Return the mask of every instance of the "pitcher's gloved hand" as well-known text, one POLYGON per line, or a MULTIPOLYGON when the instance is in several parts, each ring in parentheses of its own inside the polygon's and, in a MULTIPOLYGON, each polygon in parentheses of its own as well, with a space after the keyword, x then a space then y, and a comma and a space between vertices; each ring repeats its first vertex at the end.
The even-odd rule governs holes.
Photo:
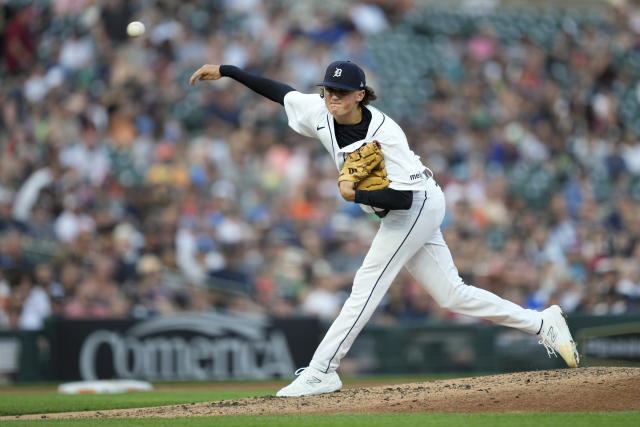
POLYGON ((354 183, 357 190, 377 190, 382 189, 388 186, 390 182, 385 169, 383 156, 380 145, 378 141, 373 141, 362 146, 348 155, 340 172, 338 180, 338 184, 344 181, 349 181, 354 183))

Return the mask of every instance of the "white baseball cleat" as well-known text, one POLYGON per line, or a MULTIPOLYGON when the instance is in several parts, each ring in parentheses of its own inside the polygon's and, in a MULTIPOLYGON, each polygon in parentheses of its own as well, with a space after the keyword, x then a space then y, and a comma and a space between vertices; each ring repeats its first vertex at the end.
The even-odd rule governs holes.
POLYGON ((579 363, 579 357, 575 343, 572 337, 566 321, 566 316, 562 310, 558 305, 553 305, 542 311, 542 326, 540 332, 538 333, 539 343, 543 345, 547 351, 548 356, 560 354, 569 367, 577 367, 579 363))
POLYGON ((292 383, 278 391, 276 396, 281 397, 307 396, 334 392, 342 389, 342 382, 336 372, 324 373, 313 368, 308 367, 298 369, 295 373, 298 377, 292 383))

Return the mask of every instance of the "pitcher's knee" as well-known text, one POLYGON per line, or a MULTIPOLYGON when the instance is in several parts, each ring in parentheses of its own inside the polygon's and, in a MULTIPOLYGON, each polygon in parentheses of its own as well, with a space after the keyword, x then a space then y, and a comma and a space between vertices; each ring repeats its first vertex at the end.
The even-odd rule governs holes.
POLYGON ((464 285, 452 289, 444 295, 434 296, 434 298, 440 307, 447 310, 451 311, 455 311, 456 307, 457 307, 464 301, 463 288, 464 285))
POLYGON ((449 297, 441 299, 437 299, 436 301, 441 308, 450 311, 456 305, 453 299, 449 297))

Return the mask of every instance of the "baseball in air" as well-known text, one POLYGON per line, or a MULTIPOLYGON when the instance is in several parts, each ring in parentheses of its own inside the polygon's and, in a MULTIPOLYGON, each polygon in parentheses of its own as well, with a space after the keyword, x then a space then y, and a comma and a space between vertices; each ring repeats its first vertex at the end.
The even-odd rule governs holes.
POLYGON ((145 27, 143 23, 139 21, 133 21, 128 24, 126 29, 127 33, 130 37, 138 37, 142 35, 145 31, 145 27))

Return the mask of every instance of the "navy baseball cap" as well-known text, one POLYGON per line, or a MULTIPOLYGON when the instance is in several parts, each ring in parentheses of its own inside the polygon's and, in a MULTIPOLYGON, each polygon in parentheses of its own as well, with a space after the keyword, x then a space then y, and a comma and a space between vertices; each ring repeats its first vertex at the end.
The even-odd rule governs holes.
POLYGON ((352 62, 348 61, 335 61, 328 66, 325 73, 324 81, 316 85, 321 86, 330 87, 353 91, 363 90, 366 85, 365 73, 359 66, 352 62))

